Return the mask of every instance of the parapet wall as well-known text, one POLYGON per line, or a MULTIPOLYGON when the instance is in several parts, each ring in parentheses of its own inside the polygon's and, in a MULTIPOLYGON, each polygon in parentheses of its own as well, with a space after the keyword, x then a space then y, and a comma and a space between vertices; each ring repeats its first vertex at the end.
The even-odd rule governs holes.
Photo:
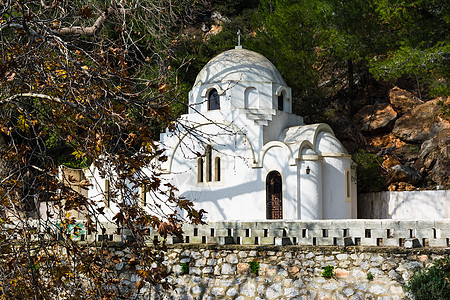
MULTIPOLYGON (((423 247, 450 247, 450 219, 430 220, 418 220, 354 219, 354 220, 276 221, 245 222, 235 221, 211 222, 204 225, 183 224, 183 241, 169 235, 167 243, 172 244, 184 243, 189 244, 212 244, 225 245, 229 244, 248 245, 274 245, 278 246, 289 245, 332 246, 355 246, 402 247, 410 248, 423 247)), ((78 239, 90 241, 98 241, 107 240, 120 242, 130 238, 126 229, 118 230, 113 223, 102 224, 104 229, 96 233, 90 234, 81 229, 78 239)), ((156 235, 157 231, 151 231, 151 235, 156 235)), ((77 224, 82 227, 82 223, 77 224)))
POLYGON ((450 220, 422 220, 412 221, 376 220, 324 220, 312 221, 215 222, 199 226, 184 224, 183 242, 170 236, 168 250, 163 264, 169 272, 168 282, 173 283, 173 288, 166 290, 147 284, 141 287, 139 273, 140 268, 124 241, 132 238, 125 228, 119 230, 112 224, 103 224, 103 230, 90 234, 78 223, 80 235, 74 238, 87 241, 116 241, 108 245, 118 259, 115 267, 120 281, 119 292, 135 299, 237 299, 241 300, 284 299, 365 299, 400 300, 409 297, 402 287, 416 270, 428 266, 438 259, 449 256, 449 252, 450 220), (323 277, 324 267, 333 267, 332 278, 323 277))
MULTIPOLYGON (((257 245, 289 245, 334 246, 350 246, 354 245, 371 246, 426 247, 448 247, 450 242, 450 220, 358 220, 327 220, 305 221, 272 221, 250 222, 229 221, 225 222, 212 222, 205 225, 197 226, 185 224, 183 227, 185 243, 228 244, 257 245)), ((172 243, 183 242, 173 238, 172 243)))

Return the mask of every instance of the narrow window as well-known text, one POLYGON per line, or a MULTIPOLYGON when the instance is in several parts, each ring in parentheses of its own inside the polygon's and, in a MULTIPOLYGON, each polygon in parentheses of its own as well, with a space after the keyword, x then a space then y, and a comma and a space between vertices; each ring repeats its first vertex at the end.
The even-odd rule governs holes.
POLYGON ((221 162, 219 157, 216 157, 215 160, 215 181, 220 181, 221 179, 220 168, 220 164, 221 162))
POLYGON ((220 99, 218 93, 216 89, 213 89, 209 92, 208 97, 208 110, 216 110, 220 109, 220 99))
POLYGON ((284 109, 284 97, 282 92, 278 97, 278 110, 283 111, 284 109))
POLYGON ((276 171, 272 171, 267 174, 266 180, 266 219, 283 219, 282 212, 282 178, 280 173, 276 171))
POLYGON ((198 178, 198 182, 203 182, 203 158, 201 157, 200 156, 197 160, 198 174, 197 172, 198 178))
POLYGON ((212 147, 209 145, 208 144, 206 151, 206 181, 208 182, 212 181, 212 147))
POLYGON ((143 207, 145 207, 147 204, 147 189, 145 185, 142 185, 141 188, 141 202, 143 207))
POLYGON ((105 185, 104 189, 105 197, 105 203, 106 207, 109 207, 110 205, 110 199, 111 195, 110 190, 110 183, 109 179, 105 179, 105 185))
POLYGON ((351 197, 351 183, 350 172, 348 169, 346 172, 346 197, 349 198, 351 197))

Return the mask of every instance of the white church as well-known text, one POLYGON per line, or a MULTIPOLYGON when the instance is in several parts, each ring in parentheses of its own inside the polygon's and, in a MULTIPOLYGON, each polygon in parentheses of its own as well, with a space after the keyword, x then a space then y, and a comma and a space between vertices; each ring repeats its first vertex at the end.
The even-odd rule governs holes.
POLYGON ((221 53, 206 64, 197 77, 189 96, 189 112, 180 117, 177 130, 163 132, 160 139, 169 159, 161 167, 179 191, 179 195, 194 202, 196 208, 207 210, 206 221, 235 220, 247 221, 281 219, 286 220, 345 219, 356 218, 356 174, 350 157, 329 126, 325 124, 304 125, 302 117, 292 114, 292 104, 291 91, 274 65, 264 56, 239 46, 234 49, 221 53))

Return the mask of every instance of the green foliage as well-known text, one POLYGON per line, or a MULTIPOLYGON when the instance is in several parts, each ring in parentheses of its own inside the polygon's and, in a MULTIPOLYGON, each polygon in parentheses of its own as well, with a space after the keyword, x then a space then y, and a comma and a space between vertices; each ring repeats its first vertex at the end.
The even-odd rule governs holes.
POLYGON ((440 111, 442 112, 443 116, 449 120, 450 120, 450 102, 444 102, 443 100, 439 100, 438 103, 438 104, 440 107, 440 111))
POLYGON ((182 263, 180 264, 181 268, 181 271, 182 275, 189 274, 189 272, 190 268, 189 263, 185 262, 186 263, 182 263))
POLYGON ((334 268, 335 267, 331 266, 328 265, 324 267, 321 276, 328 279, 333 278, 334 278, 335 274, 334 273, 334 268))
POLYGON ((256 39, 252 41, 251 48, 256 49, 264 55, 275 64, 283 76, 289 86, 291 86, 298 97, 303 98, 316 93, 316 89, 318 82, 318 73, 314 66, 318 59, 318 53, 316 47, 320 38, 319 30, 320 14, 322 7, 320 1, 313 1, 303 2, 284 0, 275 1, 263 0, 259 8, 258 17, 260 24, 256 39))
POLYGON ((250 268, 250 272, 256 275, 260 275, 259 274, 260 265, 259 262, 255 261, 251 261, 250 263, 249 261, 250 268))
POLYGON ((418 270, 414 274, 409 280, 405 286, 405 289, 411 293, 416 300, 441 300, 450 299, 450 257, 445 257, 445 258, 438 260, 431 266, 427 268, 418 270))
POLYGON ((374 275, 369 271, 367 274, 367 280, 372 281, 374 279, 374 275))
POLYGON ((387 49, 379 55, 370 57, 370 71, 376 78, 386 80, 394 80, 403 76, 409 76, 429 85, 431 94, 435 96, 445 96, 450 95, 450 89, 447 82, 450 77, 450 69, 448 61, 450 50, 449 40, 450 34, 450 5, 448 1, 428 0, 396 0, 392 1, 380 0, 373 0, 379 17, 380 29, 385 29, 383 35, 386 39, 387 49))
POLYGON ((381 168, 382 158, 361 149, 353 155, 353 159, 357 164, 357 183, 359 192, 372 192, 381 190, 383 186, 382 172, 381 168))

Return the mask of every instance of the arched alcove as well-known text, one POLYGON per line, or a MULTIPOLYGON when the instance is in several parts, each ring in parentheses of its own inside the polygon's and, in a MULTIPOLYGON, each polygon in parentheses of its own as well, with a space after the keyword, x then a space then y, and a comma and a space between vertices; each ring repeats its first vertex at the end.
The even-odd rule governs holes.
POLYGON ((244 107, 248 109, 258 109, 259 107, 259 94, 255 87, 250 87, 246 89, 244 95, 244 107))

